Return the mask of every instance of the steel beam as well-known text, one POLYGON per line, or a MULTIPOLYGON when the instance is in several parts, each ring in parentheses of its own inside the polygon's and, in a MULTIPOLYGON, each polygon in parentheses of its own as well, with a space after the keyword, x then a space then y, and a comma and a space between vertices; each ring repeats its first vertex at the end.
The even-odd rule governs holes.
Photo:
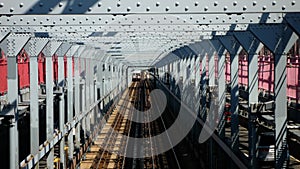
MULTIPOLYGON (((32 33, 30 32, 39 33, 50 33, 48 34, 41 34, 44 36, 49 36, 59 38, 59 34, 53 34, 58 32, 64 38, 68 36, 77 36, 86 37, 88 36, 93 37, 97 37, 108 38, 114 36, 119 36, 117 35, 101 35, 105 32, 121 33, 132 32, 138 33, 149 32, 153 32, 160 33, 164 34, 166 32, 165 36, 171 33, 173 34, 179 33, 183 33, 188 32, 189 34, 193 34, 193 32, 203 33, 215 31, 227 31, 231 29, 231 24, 209 25, 185 25, 181 24, 177 25, 135 25, 107 25, 103 26, 87 25, 82 26, 77 24, 71 27, 69 26, 22 26, 18 25, 10 26, 3 26, 0 28, 0 32, 6 33, 7 32, 25 32, 32 33)), ((236 24, 235 31, 241 31, 246 30, 249 24, 236 24)))
POLYGON ((218 125, 219 134, 221 137, 225 137, 225 128, 224 113, 223 115, 225 105, 226 97, 225 93, 226 89, 225 74, 225 59, 226 51, 219 41, 217 39, 214 39, 210 40, 210 43, 213 48, 215 54, 217 55, 218 59, 218 76, 216 82, 217 87, 218 91, 218 100, 217 102, 219 106, 217 107, 219 108, 218 113, 219 124, 218 125))
POLYGON ((250 160, 249 167, 250 168, 257 168, 257 161, 256 157, 257 145, 257 132, 256 121, 257 117, 256 112, 252 112, 250 108, 257 104, 258 104, 258 63, 259 51, 263 46, 253 35, 251 32, 247 31, 245 32, 234 32, 234 36, 247 53, 248 55, 248 89, 247 89, 249 93, 248 100, 248 105, 249 109, 248 113, 248 133, 249 155, 250 160))
POLYGON ((284 19, 286 20, 289 25, 298 36, 300 36, 300 26, 299 28, 300 21, 299 14, 295 13, 290 13, 286 15, 284 19))
POLYGON ((274 84, 275 108, 275 157, 276 161, 275 164, 275 168, 282 168, 286 164, 287 156, 287 99, 286 90, 287 86, 286 71, 286 66, 287 54, 298 38, 297 36, 288 25, 282 24, 276 25, 263 25, 251 26, 250 30, 255 36, 258 39, 274 54, 275 70, 274 84))
MULTIPOLYGON (((74 89, 73 82, 73 78, 72 71, 73 73, 72 66, 72 58, 79 47, 78 45, 73 45, 68 51, 66 54, 67 58, 67 112, 68 110, 67 115, 68 123, 70 123, 73 119, 74 118, 73 109, 74 101, 73 103, 74 92, 73 87, 74 89)), ((68 135, 68 158, 71 163, 73 160, 74 145, 73 140, 73 131, 69 131, 71 132, 68 135)), ((69 162, 68 165, 70 164, 69 162)), ((73 130, 75 130, 74 128, 73 130)))
MULTIPOLYGON (((63 43, 60 47, 56 53, 58 56, 58 70, 62 70, 60 71, 58 71, 58 80, 57 84, 61 93, 61 94, 59 97, 59 129, 61 132, 64 131, 65 119, 65 94, 64 90, 65 86, 65 82, 64 69, 65 71, 64 64, 64 57, 69 49, 70 49, 71 45, 67 43, 63 43)), ((65 149, 64 151, 65 145, 65 139, 61 139, 60 144, 60 162, 63 168, 67 166, 65 158, 65 149)))
MULTIPOLYGON (((4 15, 0 16, 0 22, 2 26, 45 26, 64 26, 69 27, 75 25, 88 26, 93 25, 100 26, 104 26, 108 25, 112 26, 129 25, 160 25, 163 27, 175 25, 187 25, 210 24, 210 25, 217 24, 245 24, 249 23, 253 24, 258 23, 280 23, 283 21, 283 17, 282 13, 269 13, 267 17, 263 17, 263 13, 233 13, 229 15, 225 14, 176 14, 178 15, 170 14, 165 14, 155 15, 147 14, 141 15, 137 14, 123 15, 87 15, 83 14, 74 16, 75 15, 35 15, 33 18, 32 15, 4 15), (263 21, 260 20, 263 18, 263 21)), ((294 15, 294 18, 300 16, 294 15)))
MULTIPOLYGON (((48 43, 48 39, 33 38, 26 44, 25 48, 28 53, 30 57, 30 153, 33 154, 37 154, 39 151, 39 108, 38 79, 38 56, 39 54, 44 48, 47 44, 48 43)), ((39 164, 36 164, 35 168, 39 168, 39 164)))
POLYGON ((10 151, 9 158, 9 164, 10 168, 14 169, 18 169, 19 167, 19 149, 18 126, 18 120, 19 116, 18 111, 18 75, 17 56, 18 54, 28 41, 30 37, 29 35, 23 34, 11 34, 3 40, 0 45, 0 47, 4 52, 7 56, 7 77, 8 89, 7 96, 9 108, 8 113, 8 115, 12 116, 13 118, 11 119, 9 131, 9 153, 10 151))
MULTIPOLYGON (((74 104, 75 108, 75 115, 77 116, 81 113, 80 108, 80 80, 79 63, 79 59, 85 47, 83 46, 80 46, 74 56, 74 80, 75 92, 74 96, 75 100, 74 104)), ((80 150, 80 131, 81 123, 77 124, 75 134, 75 145, 76 149, 80 150)))
POLYGON ((239 53, 241 52, 242 48, 240 45, 233 36, 223 36, 218 38, 221 43, 230 54, 230 64, 231 70, 230 68, 231 88, 231 101, 230 99, 231 105, 231 136, 232 146, 235 151, 239 150, 238 149, 239 143, 239 125, 238 116, 239 118, 238 111, 239 98, 238 81, 238 64, 239 53))
POLYGON ((276 12, 280 13, 287 12, 297 12, 300 8, 300 4, 293 0, 279 1, 273 1, 269 0, 263 1, 245 1, 241 0, 231 1, 214 1, 208 2, 204 1, 180 0, 175 2, 171 0, 159 1, 152 0, 135 2, 127 0, 120 2, 116 0, 103 0, 100 2, 92 0, 88 0, 83 3, 77 1, 73 3, 58 0, 51 2, 36 0, 29 1, 19 0, 12 1, 14 2, 9 1, 1 3, 0 14, 11 14, 9 15, 17 14, 48 14, 52 15, 63 14, 116 14, 114 15, 123 14, 162 14, 182 14, 199 13, 201 14, 218 13, 228 14, 233 13, 258 13, 263 12, 267 13, 276 12))
MULTIPOLYGON (((46 60, 46 137, 49 145, 52 140, 53 140, 54 136, 53 137, 54 131, 54 121, 53 102, 53 98, 54 100, 53 93, 53 89, 54 85, 53 80, 53 66, 52 57, 55 53, 61 44, 61 42, 50 41, 44 49, 43 52, 45 54, 46 60)), ((54 149, 52 148, 49 153, 47 159, 47 168, 52 169, 53 169, 54 157, 54 149)))

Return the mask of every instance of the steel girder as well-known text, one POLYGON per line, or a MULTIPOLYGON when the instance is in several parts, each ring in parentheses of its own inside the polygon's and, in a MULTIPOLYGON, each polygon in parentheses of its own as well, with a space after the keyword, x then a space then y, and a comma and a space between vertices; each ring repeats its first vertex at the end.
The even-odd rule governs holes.
POLYGON ((295 12, 300 10, 300 3, 294 0, 276 1, 271 0, 259 1, 230 0, 220 1, 210 1, 212 2, 204 1, 180 0, 175 1, 171 0, 158 1, 154 0, 140 1, 123 0, 122 2, 117 0, 105 0, 99 1, 95 0, 77 1, 66 1, 54 0, 50 2, 46 0, 34 0, 30 1, 19 0, 0 2, 0 14, 76 14, 129 14, 134 13, 143 14, 152 13, 150 14, 163 13, 161 14, 170 13, 180 14, 183 13, 250 13, 273 12, 295 12))

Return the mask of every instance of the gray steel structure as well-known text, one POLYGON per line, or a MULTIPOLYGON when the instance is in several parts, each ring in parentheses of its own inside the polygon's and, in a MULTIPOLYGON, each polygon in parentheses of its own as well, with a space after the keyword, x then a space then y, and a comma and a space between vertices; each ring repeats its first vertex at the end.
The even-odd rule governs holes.
MULTIPOLYGON (((190 71, 200 95, 196 94, 201 107, 200 114, 203 119, 207 117, 206 106, 207 89, 217 86, 218 92, 218 101, 222 106, 225 101, 225 53, 229 51, 231 64, 231 103, 232 121, 231 130, 232 152, 236 151, 239 143, 238 114, 238 55, 243 48, 247 52, 249 59, 249 98, 248 102, 249 112, 249 147, 250 163, 249 167, 256 167, 256 131, 255 124, 258 99, 257 55, 263 44, 275 55, 275 112, 276 168, 282 168, 285 154, 287 131, 286 78, 286 57, 288 51, 299 37, 300 31, 300 2, 296 0, 274 1, 269 0, 261 1, 228 0, 224 1, 199 1, 183 0, 173 1, 169 0, 159 1, 104 0, 100 1, 89 0, 85 1, 56 1, 34 0, 30 1, 17 0, 0 2, 0 47, 8 57, 8 82, 7 102, 10 109, 8 113, 1 112, 2 116, 9 117, 11 121, 10 131, 10 168, 16 168, 23 167, 27 168, 38 167, 38 163, 49 151, 47 167, 53 168, 53 146, 60 141, 60 154, 63 165, 67 165, 64 160, 64 137, 68 135, 69 158, 72 159, 74 148, 72 130, 75 130, 75 147, 79 147, 79 126, 91 136, 91 125, 95 124, 95 112, 98 113, 98 104, 104 105, 120 91, 116 89, 124 89, 125 72, 129 66, 157 66, 163 72, 170 72, 170 68, 174 69, 173 75, 177 81, 182 80, 184 85, 189 83, 185 75, 190 71), (17 128, 18 118, 18 83, 16 57, 24 46, 30 57, 30 139, 30 155, 34 156, 32 160, 19 161, 18 132, 17 128), (42 51, 46 57, 46 79, 47 139, 43 145, 38 145, 38 108, 39 98, 37 78, 37 56, 42 51), (68 59, 67 69, 69 74, 65 80, 62 70, 58 74, 58 91, 53 91, 52 66, 52 55, 57 53, 59 71, 64 69, 63 56, 67 55, 68 59), (53 93, 60 95, 59 107, 60 111, 58 133, 53 130, 53 93), (218 83, 215 82, 214 70, 214 57, 218 57, 218 83), (179 59, 165 59, 175 52, 179 59), (72 56, 75 61, 75 72, 73 78, 72 71, 72 56), (187 70, 185 65, 196 64, 191 67, 197 71, 187 70), (207 57, 209 68, 207 77, 205 66, 207 57), (100 100, 96 96, 96 88, 100 89, 100 100), (67 90, 67 105, 64 104, 64 95, 67 90), (67 118, 64 112, 64 106, 67 106, 67 118), (202 61, 202 74, 200 74, 200 61, 202 61), (117 73, 112 71, 116 67, 117 73)), ((225 134, 222 120, 218 126, 219 136, 225 134)))

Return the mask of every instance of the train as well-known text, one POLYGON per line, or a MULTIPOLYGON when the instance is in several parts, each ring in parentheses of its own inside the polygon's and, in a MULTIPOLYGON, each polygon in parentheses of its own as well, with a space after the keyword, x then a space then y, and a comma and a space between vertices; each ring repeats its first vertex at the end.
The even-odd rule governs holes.
POLYGON ((132 81, 138 81, 142 80, 151 79, 151 76, 149 71, 147 70, 135 70, 133 71, 132 72, 132 81))

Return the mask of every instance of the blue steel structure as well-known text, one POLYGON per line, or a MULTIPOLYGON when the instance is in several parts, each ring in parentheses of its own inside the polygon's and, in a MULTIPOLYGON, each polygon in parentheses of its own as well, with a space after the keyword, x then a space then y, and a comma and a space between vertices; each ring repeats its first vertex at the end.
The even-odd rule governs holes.
MULTIPOLYGON (((193 84, 196 90, 196 102, 201 108, 200 115, 204 120, 208 115, 206 111, 206 94, 213 90, 218 90, 218 103, 224 105, 226 100, 225 65, 225 53, 230 53, 231 79, 230 87, 231 119, 231 153, 237 153, 239 144, 239 106, 238 69, 238 55, 243 50, 247 52, 249 63, 248 110, 249 168, 255 168, 257 162, 256 157, 257 129, 256 120, 259 107, 274 104, 276 168, 282 168, 285 162, 287 138, 286 59, 289 51, 299 37, 300 31, 300 2, 296 0, 278 1, 274 0, 254 1, 232 0, 218 1, 166 0, 162 1, 146 0, 142 1, 122 0, 85 0, 61 1, 31 0, 33 1, 16 0, 12 1, 2 0, 0 4, 0 48, 7 54, 8 72, 8 91, 5 97, 0 98, 6 102, 1 104, 1 123, 5 120, 9 120, 9 168, 38 168, 40 159, 47 156, 47 168, 53 168, 54 154, 54 145, 60 143, 60 158, 63 166, 67 166, 65 159, 64 142, 64 136, 68 141, 68 158, 73 160, 73 152, 80 147, 80 127, 94 140, 96 131, 89 126, 98 126, 95 120, 99 112, 123 89, 128 85, 127 68, 138 66, 154 66, 158 68, 161 76, 165 73, 170 73, 175 82, 185 85, 193 84), (258 101, 258 59, 259 51, 264 45, 275 55, 275 64, 274 101, 270 103, 263 103, 258 101), (18 127, 19 113, 26 100, 30 109, 30 152, 24 160, 19 160, 19 148, 18 127), (23 48, 30 54, 30 99, 22 100, 18 90, 17 63, 16 57, 23 48), (41 94, 38 83, 37 57, 42 51, 46 57, 46 92, 41 94), (46 140, 39 140, 39 102, 46 99, 46 140), (64 70, 63 56, 67 56, 67 69, 68 75, 66 80, 62 71, 58 72, 58 83, 54 85, 52 74, 52 57, 54 53, 58 55, 58 69, 64 70), (55 96, 59 96, 59 126, 54 131, 54 109, 53 100, 55 96), (74 57, 75 71, 72 76, 72 57, 74 57), (215 77, 214 68, 218 67, 218 77, 215 77), (213 61, 216 55, 218 59, 218 65, 213 61), (208 72, 205 68, 206 63, 209 67, 208 72), (75 140, 73 140, 73 129, 75 134, 75 140)), ((221 118, 217 130, 218 138, 224 138, 225 130, 225 125, 221 118)), ((216 145, 210 142, 211 150, 216 145)), ((211 160, 211 168, 215 167, 211 160)))

